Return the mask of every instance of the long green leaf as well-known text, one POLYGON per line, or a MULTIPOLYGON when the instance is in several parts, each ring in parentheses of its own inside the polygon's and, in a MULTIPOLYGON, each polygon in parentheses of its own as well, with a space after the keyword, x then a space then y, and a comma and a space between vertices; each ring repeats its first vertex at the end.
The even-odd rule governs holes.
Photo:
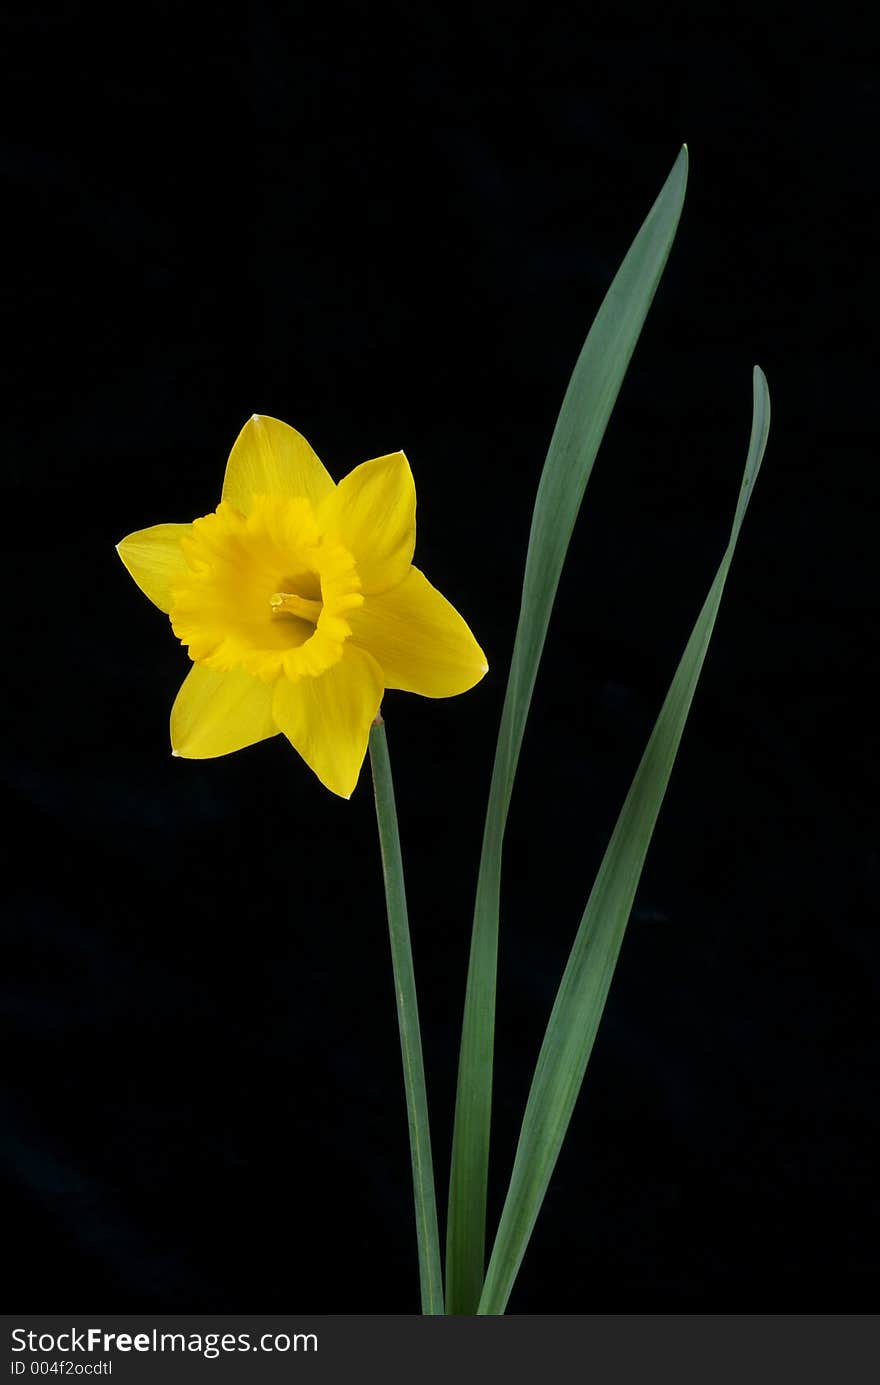
POLYGON ((510 1183, 478 1311, 487 1315, 503 1313, 551 1176, 577 1098, 599 1024, 641 872, 711 636, 742 521, 762 459, 769 429, 770 409, 766 379, 759 367, 754 368, 752 429, 747 461, 729 544, 685 650, 621 812, 589 898, 553 1008, 531 1086, 510 1183))
POLYGON ((499 733, 480 862, 461 1043, 452 1154, 447 1242, 447 1313, 475 1314, 483 1281, 494 1036, 499 898, 502 844, 514 777, 531 697, 562 566, 587 481, 624 376, 667 259, 681 213, 687 178, 687 149, 683 148, 603 301, 575 367, 553 435, 537 493, 528 548, 519 620, 499 733))

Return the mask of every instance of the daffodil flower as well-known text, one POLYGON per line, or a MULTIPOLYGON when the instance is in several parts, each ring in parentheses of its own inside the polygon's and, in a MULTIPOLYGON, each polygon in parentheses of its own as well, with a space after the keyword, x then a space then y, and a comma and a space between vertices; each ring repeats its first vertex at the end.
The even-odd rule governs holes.
POLYGON ((194 663, 171 709, 171 740, 174 754, 197 759, 224 755, 282 732, 330 791, 349 798, 355 786, 385 689, 399 689, 431 697, 453 696, 473 687, 487 671, 486 659, 465 621, 412 563, 415 539, 415 486, 406 456, 401 451, 363 463, 336 485, 304 436, 272 417, 254 415, 233 445, 217 510, 188 524, 161 524, 131 534, 118 545, 119 556, 142 591, 165 613, 194 663))

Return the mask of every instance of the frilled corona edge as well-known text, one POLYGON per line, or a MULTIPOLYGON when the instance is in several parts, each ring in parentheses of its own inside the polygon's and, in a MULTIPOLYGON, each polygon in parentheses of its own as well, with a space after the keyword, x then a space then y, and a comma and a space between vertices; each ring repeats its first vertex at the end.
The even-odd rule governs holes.
POLYGON ((218 509, 188 524, 160 524, 131 534, 118 545, 119 556, 142 591, 166 614, 193 662, 170 713, 173 754, 198 759, 226 754, 282 732, 328 789, 347 799, 355 787, 385 689, 399 689, 429 697, 451 697, 472 688, 488 670, 487 660, 465 621, 414 564, 416 488, 406 456, 400 451, 362 463, 336 485, 304 436, 272 417, 254 415, 240 432, 229 457, 218 509))

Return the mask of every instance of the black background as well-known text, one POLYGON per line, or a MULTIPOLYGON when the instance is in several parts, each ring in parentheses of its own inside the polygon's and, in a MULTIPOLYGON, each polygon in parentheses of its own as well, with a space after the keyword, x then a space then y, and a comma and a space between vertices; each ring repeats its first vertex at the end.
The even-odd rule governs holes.
POLYGON ((213 509, 229 447, 250 412, 274 413, 304 432, 337 479, 362 459, 404 447, 420 496, 417 562, 469 620, 492 666, 476 691, 444 703, 390 694, 384 704, 400 809, 442 1206, 476 860, 535 484, 569 374, 595 309, 685 139, 692 175, 680 232, 596 466, 566 567, 527 732, 508 835, 500 965, 492 1216, 499 1210, 533 1062, 590 880, 725 541, 748 441, 753 361, 766 369, 774 408, 770 442, 579 1106, 512 1300, 510 1312, 865 1311, 876 1282, 876 659, 874 351, 867 348, 874 266, 870 128, 876 122, 877 78, 861 33, 741 6, 643 13, 557 5, 308 7, 250 0, 235 9, 153 5, 115 18, 63 4, 13 13, 7 130, 8 486, 4 540, 10 898, 5 989, 6 1251, 17 1306, 38 1310, 418 1312, 405 1119, 369 771, 349 804, 328 794, 280 738, 212 763, 171 759, 166 715, 188 664, 162 616, 136 591, 113 552, 125 532, 213 509))

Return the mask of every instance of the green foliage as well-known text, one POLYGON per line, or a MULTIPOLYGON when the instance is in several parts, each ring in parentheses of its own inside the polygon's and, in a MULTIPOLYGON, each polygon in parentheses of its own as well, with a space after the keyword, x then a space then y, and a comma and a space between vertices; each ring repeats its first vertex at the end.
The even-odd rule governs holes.
POLYGON ((514 778, 534 684, 566 551, 596 454, 674 239, 684 199, 688 162, 684 147, 602 302, 576 365, 552 437, 537 493, 528 548, 520 612, 494 764, 478 881, 461 1044, 452 1155, 447 1240, 447 1313, 475 1314, 483 1282, 493 1059, 499 901, 502 843, 514 778))
POLYGON ((480 1314, 503 1313, 551 1176, 579 1092, 603 1010, 639 879, 708 647, 745 511, 762 459, 769 430, 770 410, 766 378, 755 366, 752 430, 743 483, 728 545, 712 585, 698 617, 622 809, 589 898, 554 1004, 536 1067, 521 1130, 512 1175, 479 1306, 480 1314))
MULTIPOLYGON (((676 233, 685 194, 688 158, 684 147, 610 287, 582 349, 562 405, 538 487, 525 566, 520 612, 497 745, 479 869, 459 1064, 448 1214, 445 1311, 449 1314, 503 1315, 557 1159, 584 1077, 645 860, 713 630, 740 529, 766 445, 770 414, 767 384, 761 369, 754 368, 752 429, 743 482, 727 548, 690 637, 623 806, 584 911, 558 991, 533 1076, 508 1190, 485 1279, 484 1268, 502 847, 515 774, 535 682, 564 559, 597 452, 676 233)), ((424 1313, 443 1312, 426 1101, 397 830, 384 732, 375 727, 371 738, 408 1103, 424 1313)))

